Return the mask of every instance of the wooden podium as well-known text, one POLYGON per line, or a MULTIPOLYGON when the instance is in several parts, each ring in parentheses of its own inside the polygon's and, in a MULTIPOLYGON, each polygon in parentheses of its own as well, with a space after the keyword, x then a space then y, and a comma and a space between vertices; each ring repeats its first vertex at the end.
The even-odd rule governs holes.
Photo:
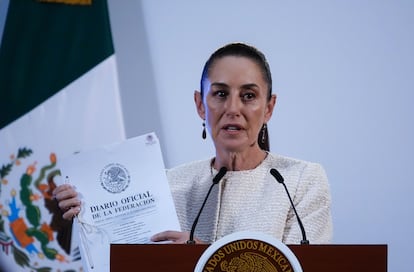
MULTIPOLYGON (((111 244, 110 253, 110 272, 139 271, 168 271, 193 272, 198 260, 208 245, 166 244, 157 245, 151 244, 111 244)), ((380 272, 387 272, 387 245, 288 245, 299 261, 304 272, 333 272, 367 272, 371 271, 380 272)))

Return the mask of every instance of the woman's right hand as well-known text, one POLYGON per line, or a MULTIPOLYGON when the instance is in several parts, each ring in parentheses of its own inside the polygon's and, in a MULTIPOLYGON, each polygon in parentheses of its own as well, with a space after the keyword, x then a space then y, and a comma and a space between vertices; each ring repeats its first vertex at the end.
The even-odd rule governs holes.
POLYGON ((74 188, 69 184, 65 184, 57 186, 53 192, 53 195, 57 202, 59 207, 64 213, 62 217, 67 220, 71 220, 74 217, 79 214, 81 206, 81 201, 77 198, 78 194, 74 188))

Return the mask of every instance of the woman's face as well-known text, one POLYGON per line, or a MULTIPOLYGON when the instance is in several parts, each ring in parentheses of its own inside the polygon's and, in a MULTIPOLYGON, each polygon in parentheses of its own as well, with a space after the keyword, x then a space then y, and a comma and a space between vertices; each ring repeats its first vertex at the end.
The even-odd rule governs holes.
POLYGON ((208 78, 204 83, 204 98, 199 97, 199 101, 196 100, 198 112, 201 118, 206 119, 206 126, 217 148, 223 149, 232 152, 241 152, 256 144, 259 132, 263 124, 267 122, 271 116, 275 102, 275 95, 268 101, 268 86, 264 79, 259 66, 253 61, 245 57, 227 56, 216 60, 210 69, 208 78))

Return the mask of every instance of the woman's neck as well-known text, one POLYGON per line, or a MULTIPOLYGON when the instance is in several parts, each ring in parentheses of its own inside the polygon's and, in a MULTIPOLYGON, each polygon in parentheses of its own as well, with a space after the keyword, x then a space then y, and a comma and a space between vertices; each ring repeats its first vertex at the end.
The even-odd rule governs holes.
POLYGON ((235 171, 250 170, 255 168, 267 157, 267 152, 259 148, 255 148, 246 152, 216 152, 216 158, 213 160, 212 165, 215 169, 219 169, 224 166, 230 171, 235 171))

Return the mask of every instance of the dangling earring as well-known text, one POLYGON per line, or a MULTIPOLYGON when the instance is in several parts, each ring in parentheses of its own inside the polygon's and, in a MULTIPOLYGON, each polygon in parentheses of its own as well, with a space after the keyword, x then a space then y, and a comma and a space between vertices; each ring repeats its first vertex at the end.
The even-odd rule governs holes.
POLYGON ((261 140, 262 144, 265 144, 266 138, 265 131, 266 133, 266 124, 263 124, 262 129, 262 135, 261 140))
POLYGON ((203 127, 202 135, 202 139, 206 139, 206 133, 205 122, 204 120, 202 125, 203 127))

